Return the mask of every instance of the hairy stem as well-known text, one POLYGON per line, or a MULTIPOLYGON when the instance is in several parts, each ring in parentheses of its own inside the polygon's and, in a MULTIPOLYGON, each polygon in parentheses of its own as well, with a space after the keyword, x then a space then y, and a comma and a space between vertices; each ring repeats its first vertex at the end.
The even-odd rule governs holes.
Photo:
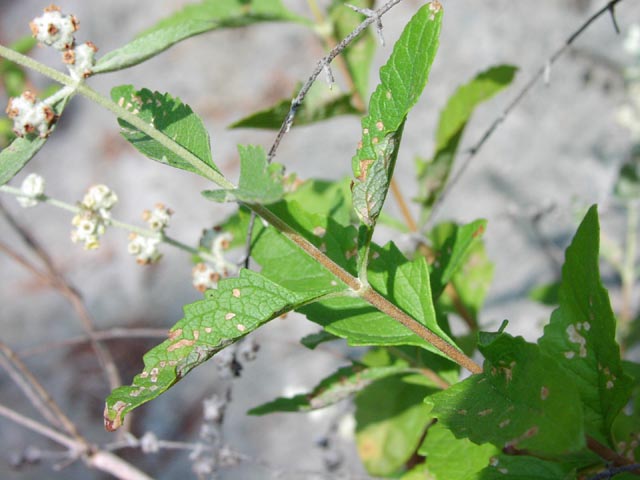
MULTIPOLYGON (((211 254, 192 247, 162 233, 155 231, 146 229, 112 218, 108 220, 110 225, 145 237, 160 239, 162 243, 170 245, 193 255, 197 255, 204 260, 214 263, 218 262, 211 254)), ((40 202, 48 204, 75 214, 81 212, 81 208, 77 206, 54 198, 46 195, 41 195, 36 198, 40 202)), ((23 193, 20 189, 6 185, 1 185, 0 192, 7 193, 19 197, 26 197, 31 198, 30 196, 23 193)))
POLYGON ((297 232, 285 222, 262 205, 246 205, 253 211, 264 219, 307 253, 343 282, 361 298, 379 310, 405 326, 421 338, 430 343, 453 361, 473 373, 481 373, 483 368, 455 347, 438 336, 422 324, 404 312, 373 289, 369 288, 363 288, 359 279, 353 276, 329 258, 310 242, 297 232))
POLYGON ((153 139, 172 152, 179 156, 193 166, 199 174, 225 189, 231 189, 236 187, 222 175, 208 165, 198 157, 135 115, 83 83, 80 83, 69 76, 64 74, 33 59, 0 44, 0 56, 20 65, 32 69, 57 82, 72 88, 74 92, 84 96, 110 111, 123 120, 127 122, 153 139))

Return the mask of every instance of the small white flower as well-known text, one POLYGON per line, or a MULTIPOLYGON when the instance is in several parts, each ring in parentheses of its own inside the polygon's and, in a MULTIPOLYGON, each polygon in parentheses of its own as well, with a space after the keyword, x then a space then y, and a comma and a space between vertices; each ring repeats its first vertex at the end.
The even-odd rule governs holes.
POLYGON ((42 16, 34 18, 29 24, 34 37, 41 43, 59 50, 65 50, 73 47, 74 41, 74 32, 78 30, 79 24, 78 20, 72 15, 66 15, 62 14, 59 7, 52 5, 46 8, 42 16))
POLYGON ((236 267, 226 261, 224 256, 224 252, 229 246, 233 238, 231 234, 227 232, 216 235, 212 242, 212 247, 211 251, 216 261, 216 265, 220 271, 226 272, 229 266, 232 270, 236 267))
POLYGON ((158 250, 158 247, 161 242, 160 238, 155 238, 147 237, 133 233, 129 237, 128 252, 132 255, 136 255, 136 262, 141 265, 145 265, 155 263, 161 259, 162 255, 158 250))
POLYGON ((211 264, 199 263, 193 269, 192 274, 194 287, 201 292, 211 289, 217 288, 217 283, 222 277, 226 277, 237 270, 237 266, 226 260, 224 256, 224 250, 228 249, 233 237, 231 233, 216 233, 212 240, 211 253, 211 258, 207 259, 211 264))
POLYGON ((13 129, 16 135, 20 137, 37 133, 41 138, 45 138, 49 135, 51 127, 58 118, 52 108, 44 102, 37 100, 37 98, 31 91, 25 91, 18 97, 10 98, 6 111, 8 117, 13 120, 13 129))
POLYGON ((43 177, 34 173, 32 173, 26 177, 21 185, 21 191, 25 196, 21 197, 17 197, 17 201, 21 206, 26 208, 36 206, 39 202, 37 198, 38 197, 44 194, 45 186, 45 181, 43 177))
POLYGON ((165 206, 163 203, 157 203, 152 211, 146 210, 143 213, 143 220, 147 222, 149 226, 152 230, 161 232, 167 227, 170 220, 170 218, 173 213, 173 211, 165 206))
POLYGON ((99 213, 102 217, 106 219, 110 218, 110 211, 117 202, 119 197, 107 186, 102 184, 97 185, 91 186, 85 195, 81 203, 81 207, 99 213))
POLYGON ((76 80, 89 77, 92 73, 92 68, 95 64, 95 54, 98 50, 94 43, 89 41, 75 47, 75 48, 65 50, 63 54, 63 61, 67 64, 70 73, 76 80))
POLYGON ((107 227, 110 223, 110 210, 117 202, 117 196, 110 188, 105 185, 95 185, 89 188, 82 201, 79 205, 81 210, 72 220, 72 224, 75 228, 71 234, 71 240, 75 243, 83 243, 85 249, 89 250, 99 248, 99 239, 105 232, 107 227))
POLYGON ((71 240, 75 243, 83 243, 83 247, 87 250, 97 249, 99 246, 99 239, 104 233, 106 229, 104 219, 96 212, 89 210, 84 210, 73 217, 72 224, 75 228, 71 234, 71 240))
POLYGON ((213 289, 217 288, 217 284, 221 277, 221 275, 208 265, 200 263, 195 265, 192 271, 192 282, 194 287, 201 292, 203 292, 209 289, 213 289))

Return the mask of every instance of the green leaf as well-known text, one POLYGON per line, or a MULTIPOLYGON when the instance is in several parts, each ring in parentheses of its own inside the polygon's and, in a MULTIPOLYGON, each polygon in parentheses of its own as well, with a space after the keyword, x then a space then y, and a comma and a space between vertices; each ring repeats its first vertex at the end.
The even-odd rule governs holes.
POLYGON ((589 210, 567 250, 559 294, 559 308, 554 311, 539 343, 543 351, 555 360, 557 364, 572 376, 577 384, 585 411, 585 433, 608 445, 612 422, 629 398, 632 381, 622 370, 619 347, 615 339, 616 323, 607 292, 601 282, 599 272, 599 226, 597 210, 594 205, 589 210))
POLYGON ((640 147, 636 146, 632 149, 630 159, 620 168, 619 176, 614 188, 614 192, 617 197, 627 201, 639 198, 640 196, 640 147))
MULTIPOLYGON (((20 171, 38 152, 44 145, 49 137, 42 138, 38 136, 16 137, 9 145, 0 151, 0 185, 4 185, 20 172, 20 171)), ((70 97, 65 97, 52 106, 57 116, 61 115, 70 97)), ((54 131, 56 127, 54 123, 51 128, 50 133, 54 131)))
POLYGON ((292 202, 297 202, 307 211, 314 214, 330 217, 333 222, 337 222, 341 226, 348 227, 352 222, 352 210, 350 188, 351 177, 344 177, 343 179, 335 181, 331 181, 316 179, 311 179, 307 180, 294 192, 287 195, 287 201, 292 202))
POLYGON ((451 281, 454 275, 465 263, 467 259, 476 246, 481 243, 481 239, 486 229, 486 220, 480 219, 465 225, 459 226, 452 223, 444 223, 437 226, 433 229, 429 236, 436 254, 432 263, 431 276, 431 284, 434 298, 439 298, 447 284, 451 281))
POLYGON ((376 147, 376 158, 372 161, 366 160, 371 165, 365 165, 366 175, 360 177, 353 183, 352 190, 353 207, 361 222, 370 227, 374 226, 381 211, 386 197, 393 168, 398 152, 403 126, 401 126, 397 133, 392 133, 385 137, 376 147))
POLYGON ((363 463, 369 474, 376 476, 392 475, 402 468, 416 450, 429 421, 428 408, 422 401, 423 397, 433 391, 423 386, 405 382, 401 376, 393 376, 377 381, 361 392, 356 398, 356 440, 358 452, 363 463))
POLYGON ((491 464, 481 471, 478 475, 472 478, 479 480, 503 480, 507 479, 520 480, 572 480, 576 478, 575 471, 571 466, 561 464, 547 461, 529 456, 498 455, 494 459, 491 464))
MULTIPOLYGON (((328 332, 346 339, 351 346, 376 345, 412 345, 424 348, 438 355, 443 355, 440 351, 397 322, 358 298, 343 297, 324 301, 303 307, 300 311, 306 315, 308 319, 322 325, 328 332)), ((382 248, 373 245, 373 258, 368 275, 369 284, 381 294, 446 341, 455 344, 437 322, 430 289, 428 268, 423 258, 410 263, 392 243, 382 248)))
POLYGON ((585 446, 583 422, 584 416, 577 388, 571 376, 567 373, 551 358, 541 352, 537 345, 527 343, 520 337, 514 338, 504 333, 481 336, 480 349, 486 359, 483 367, 484 373, 472 376, 446 390, 426 398, 425 402, 433 407, 432 414, 459 438, 467 438, 475 443, 490 442, 497 447, 524 451, 541 458, 554 459, 583 450, 585 446))
POLYGON ((406 372, 411 370, 405 365, 369 368, 357 362, 350 366, 341 368, 333 374, 321 381, 311 392, 294 396, 290 398, 281 397, 252 409, 248 413, 252 415, 263 415, 275 412, 301 412, 319 409, 332 405, 353 395, 380 379, 406 372))
POLYGON ((193 369, 210 358, 216 353, 267 322, 293 309, 302 302, 310 301, 324 292, 301 294, 295 293, 268 280, 259 274, 248 270, 242 270, 239 277, 222 280, 216 290, 210 290, 206 298, 185 307, 185 317, 170 330, 168 339, 145 354, 143 372, 135 377, 131 386, 124 386, 113 390, 107 399, 105 410, 105 424, 108 430, 116 430, 121 424, 126 414, 141 405, 155 398, 172 386, 193 369))
POLYGON ((451 281, 455 293, 450 294, 446 290, 444 295, 440 296, 440 306, 445 308, 450 312, 455 312, 462 316, 472 325, 477 325, 479 313, 484 303, 492 282, 494 269, 494 265, 488 258, 485 247, 484 242, 478 241, 471 246, 465 262, 454 274, 451 281), (457 295, 456 299, 453 295, 457 295))
POLYGON ((383 205, 392 175, 400 141, 403 126, 409 111, 416 103, 426 84, 430 68, 438 48, 438 40, 441 24, 442 12, 432 10, 437 3, 430 3, 420 8, 404 29, 386 65, 381 68, 380 73, 381 82, 372 95, 369 104, 369 114, 362 119, 362 139, 356 154, 352 160, 353 171, 356 178, 353 189, 353 202, 355 211, 363 223, 370 227, 374 225, 383 205))
MULTIPOLYGON (((194 113, 188 105, 184 104, 177 98, 173 98, 167 93, 152 92, 147 89, 137 90, 131 85, 123 85, 111 89, 112 100, 133 113, 165 135, 195 155, 214 171, 220 173, 212 160, 209 137, 201 119, 194 113)), ((197 169, 167 148, 123 120, 118 119, 123 137, 131 143, 138 151, 150 158, 164 164, 177 168, 199 174, 197 169)))
POLYGON ((529 293, 529 298, 540 303, 544 305, 555 306, 559 304, 559 299, 560 283, 558 282, 548 284, 542 285, 533 288, 529 293))
MULTIPOLYGON (((460 367, 452 361, 443 357, 414 346, 393 346, 389 347, 375 347, 368 350, 366 354, 362 357, 361 362, 369 367, 382 367, 404 365, 409 366, 421 372, 418 384, 439 389, 446 388, 443 383, 450 385, 456 383, 459 379, 460 367)), ((413 377, 406 376, 404 381, 411 382, 413 377)))
MULTIPOLYGON (((440 351, 399 323, 358 298, 340 297, 308 305, 297 310, 332 334, 345 339, 353 346, 374 345, 412 345, 427 349, 441 356, 440 351)), ((454 343, 437 323, 430 287, 428 268, 423 258, 410 262, 392 243, 384 247, 372 246, 372 259, 369 267, 368 280, 372 287, 418 321, 449 342, 454 343)), ((320 264, 300 249, 290 240, 271 227, 266 228, 258 222, 254 230, 252 252, 253 259, 262 266, 261 273, 271 280, 294 291, 301 292, 333 288, 340 290, 344 289, 342 283, 320 264)), ((356 267, 355 257, 357 252, 355 228, 341 226, 324 216, 309 213, 294 201, 273 204, 270 209, 324 252, 334 261, 354 275, 356 267)), ((239 230, 236 223, 234 229, 239 230)))
MULTIPOLYGON (((351 95, 341 94, 336 91, 330 90, 328 86, 322 83, 316 82, 311 88, 303 103, 296 111, 295 122, 296 126, 306 125, 325 120, 338 116, 361 113, 351 105, 351 95)), ((291 99, 287 98, 264 110, 255 113, 233 123, 229 128, 256 128, 278 130, 289 113, 291 106, 291 99)), ((299 89, 299 85, 294 92, 294 97, 299 89)))
POLYGON ((314 350, 318 345, 331 341, 337 340, 340 338, 329 333, 324 330, 319 330, 321 331, 311 334, 307 335, 300 340, 300 343, 310 350, 314 350))
POLYGON ((246 146, 238 145, 241 165, 241 171, 238 188, 223 190, 212 190, 201 192, 207 199, 217 202, 239 202, 269 204, 279 201, 284 196, 283 175, 283 166, 275 163, 268 164, 266 153, 262 147, 256 146, 246 146))
MULTIPOLYGON (((369 95, 369 81, 371 64, 374 56, 376 39, 373 31, 370 27, 363 33, 343 51, 342 56, 345 60, 346 66, 353 81, 355 90, 363 103, 369 95)), ((332 23, 334 38, 338 41, 348 36, 363 20, 362 15, 349 8, 345 4, 349 4, 361 8, 373 8, 374 0, 333 0, 329 8, 329 16, 332 23)))
POLYGON ((515 76, 516 67, 505 65, 500 65, 489 69, 479 74, 468 83, 458 88, 450 98, 440 115, 439 123, 436 134, 436 144, 434 156, 428 161, 418 159, 416 163, 418 171, 418 179, 421 193, 418 200, 422 206, 422 217, 424 221, 428 215, 432 206, 445 186, 451 170, 459 144, 467 124, 476 107, 483 102, 488 100, 510 84, 515 76))
POLYGON ((104 73, 124 69, 138 64, 162 52, 177 43, 193 36, 217 29, 239 27, 258 22, 275 21, 295 21, 309 25, 309 21, 292 13, 285 8, 280 0, 206 0, 199 3, 190 5, 169 17, 164 19, 129 43, 120 48, 110 52, 99 59, 93 69, 93 73, 104 73))
POLYGON ((439 423, 437 423, 429 428, 425 439, 418 451, 419 454, 427 457, 425 464, 425 475, 421 478, 427 478, 435 480, 466 480, 470 478, 489 464, 491 458, 501 451, 491 444, 477 445, 464 438, 456 438, 452 432, 439 423))

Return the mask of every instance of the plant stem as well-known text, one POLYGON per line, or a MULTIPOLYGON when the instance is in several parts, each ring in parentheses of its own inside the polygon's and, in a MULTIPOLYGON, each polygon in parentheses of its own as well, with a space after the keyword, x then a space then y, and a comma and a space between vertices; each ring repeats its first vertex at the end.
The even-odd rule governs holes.
POLYGON ((75 459, 84 454, 87 456, 84 459, 87 465, 98 470, 110 473, 121 480, 153 480, 153 479, 129 463, 113 454, 102 450, 98 450, 90 451, 88 446, 73 439, 23 415, 1 404, 0 405, 0 415, 28 429, 54 441, 59 444, 66 447, 69 451, 69 459, 75 459))
POLYGON ((407 228, 412 232, 418 232, 418 227, 410 211, 402 193, 399 187, 395 178, 392 178, 390 184, 390 188, 393 196, 400 209, 401 213, 404 218, 407 228))
MULTIPOLYGON (((203 260, 215 263, 218 261, 211 254, 192 247, 162 233, 155 231, 146 229, 115 219, 111 218, 108 223, 115 227, 149 238, 158 238, 164 243, 173 246, 190 254, 200 256, 203 260)), ((75 214, 79 213, 82 209, 76 205, 71 204, 51 197, 46 195, 41 195, 36 198, 40 202, 48 204, 75 214)), ((0 188, 0 192, 8 193, 18 197, 23 197, 32 198, 28 195, 25 195, 20 189, 3 184, 0 188)))
POLYGON ((359 279, 350 274, 324 254, 315 246, 286 223, 262 205, 246 205, 253 211, 264 219, 302 249, 350 288, 358 296, 379 310, 405 326, 421 338, 430 343, 453 361, 473 373, 481 373, 483 368, 455 347, 438 336, 421 323, 405 313, 395 305, 371 288, 363 288, 359 279))
POLYGON ((118 117, 130 124, 193 166, 200 175, 210 180, 225 189, 232 189, 236 187, 222 175, 195 155, 132 113, 102 95, 85 84, 79 82, 68 76, 29 57, 14 51, 0 44, 0 56, 20 65, 36 71, 62 84, 72 88, 76 92, 92 100, 113 113, 118 117))
MULTIPOLYGON (((280 231, 342 281, 367 302, 404 325, 420 337, 430 343, 458 364, 474 373, 482 373, 482 368, 454 346, 443 340, 419 322, 408 315, 371 288, 363 288, 359 280, 351 275, 325 255, 312 244, 264 206, 256 204, 246 205, 280 231)), ((223 188, 231 189, 236 187, 220 174, 211 168, 190 152, 139 118, 84 84, 79 84, 70 77, 12 50, 0 45, 0 55, 25 67, 31 68, 54 80, 66 85, 76 87, 76 91, 99 104, 144 133, 192 165, 202 175, 223 188)), ((324 67, 334 58, 375 19, 369 18, 362 22, 358 28, 342 41, 322 60, 294 101, 298 106, 310 87, 324 67)), ((273 158, 286 129, 286 120, 269 152, 269 159, 273 158)), ((381 15, 403 0, 390 0, 376 12, 381 15)), ((295 104, 291 111, 295 113, 295 104)))

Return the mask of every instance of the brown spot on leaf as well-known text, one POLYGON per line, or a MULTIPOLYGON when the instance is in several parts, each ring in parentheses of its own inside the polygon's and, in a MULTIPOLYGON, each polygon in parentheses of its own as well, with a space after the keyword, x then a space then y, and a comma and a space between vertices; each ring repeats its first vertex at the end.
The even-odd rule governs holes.
POLYGON ((366 181, 368 170, 370 166, 370 165, 375 161, 370 159, 360 160, 359 166, 360 170, 360 175, 356 178, 362 182, 366 181))
POLYGON ((474 232, 473 235, 472 233, 473 238, 477 238, 483 235, 485 231, 485 227, 484 225, 480 225, 474 232))
POLYGON ((186 347, 191 346, 195 343, 195 340, 183 339, 181 340, 180 340, 174 344, 173 344, 166 348, 168 352, 171 352, 178 349, 186 347))
POLYGON ((169 340, 172 340, 181 336, 182 334, 182 329, 175 329, 177 330, 170 331, 168 335, 169 340))

